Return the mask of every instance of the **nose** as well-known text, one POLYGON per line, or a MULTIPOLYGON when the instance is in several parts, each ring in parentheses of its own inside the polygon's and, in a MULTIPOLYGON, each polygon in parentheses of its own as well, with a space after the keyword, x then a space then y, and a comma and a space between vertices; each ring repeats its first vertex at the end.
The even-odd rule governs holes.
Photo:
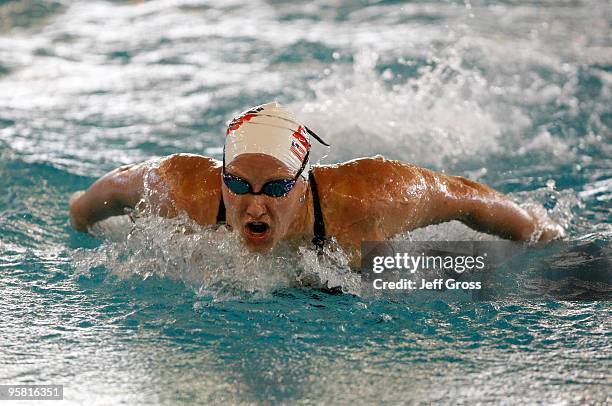
POLYGON ((250 218, 254 219, 258 219, 262 217, 266 214, 267 210, 265 205, 263 196, 252 196, 252 197, 247 204, 246 213, 250 218))

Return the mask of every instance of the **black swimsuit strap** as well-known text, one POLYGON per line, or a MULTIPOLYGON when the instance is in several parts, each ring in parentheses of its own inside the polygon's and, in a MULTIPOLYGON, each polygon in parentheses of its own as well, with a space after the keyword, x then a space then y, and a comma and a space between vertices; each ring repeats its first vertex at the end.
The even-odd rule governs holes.
POLYGON ((309 181, 312 193, 313 198, 314 220, 314 237, 312 241, 314 245, 320 249, 322 249, 325 242, 325 226, 316 182, 312 171, 310 171, 309 176, 309 181))
POLYGON ((226 214, 225 207, 222 194, 221 195, 220 202, 218 211, 217 216, 217 224, 221 224, 226 222, 226 214))

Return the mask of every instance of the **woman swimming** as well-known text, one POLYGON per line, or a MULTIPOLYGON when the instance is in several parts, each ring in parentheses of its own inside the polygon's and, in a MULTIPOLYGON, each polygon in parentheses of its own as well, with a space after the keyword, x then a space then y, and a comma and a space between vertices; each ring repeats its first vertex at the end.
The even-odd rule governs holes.
POLYGON ((281 239, 300 242, 307 238, 320 248, 328 237, 334 237, 349 253, 354 261, 358 260, 361 241, 385 240, 406 231, 455 219, 476 230, 514 240, 532 242, 544 242, 564 236, 564 230, 548 218, 538 216, 525 210, 500 193, 485 185, 460 177, 446 175, 405 163, 380 157, 361 158, 338 164, 309 167, 311 136, 324 143, 318 136, 297 121, 294 115, 280 104, 274 102, 252 108, 231 121, 227 131, 222 162, 200 155, 180 154, 119 168, 98 179, 88 190, 75 193, 70 200, 71 223, 78 231, 87 231, 92 224, 111 216, 125 214, 125 208, 135 208, 145 197, 153 212, 170 218, 183 212, 201 225, 224 223, 240 234, 246 247, 253 252, 270 251, 281 239))

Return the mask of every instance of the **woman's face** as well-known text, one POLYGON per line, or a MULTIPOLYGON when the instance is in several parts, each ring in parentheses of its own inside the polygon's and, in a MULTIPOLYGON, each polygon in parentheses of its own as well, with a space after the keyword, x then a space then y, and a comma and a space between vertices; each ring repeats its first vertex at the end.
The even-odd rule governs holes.
MULTIPOLYGON (((269 251, 281 240, 285 237, 296 219, 303 202, 301 198, 305 195, 307 184, 301 176, 295 185, 287 195, 280 197, 271 197, 264 194, 256 195, 249 193, 241 195, 231 192, 222 181, 222 192, 225 205, 228 224, 238 231, 249 250, 258 252, 269 251)), ((257 153, 246 153, 238 156, 225 168, 226 172, 241 178, 251 184, 253 192, 259 192, 264 184, 272 180, 293 178, 295 174, 284 164, 280 160, 268 155, 257 153)))

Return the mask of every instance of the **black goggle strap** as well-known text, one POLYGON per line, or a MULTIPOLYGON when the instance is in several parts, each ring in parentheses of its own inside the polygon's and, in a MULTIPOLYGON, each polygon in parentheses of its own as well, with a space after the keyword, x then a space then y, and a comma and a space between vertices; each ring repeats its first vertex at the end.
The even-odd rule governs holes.
POLYGON ((329 147, 331 145, 321 139, 316 133, 308 128, 309 127, 304 126, 304 129, 313 137, 320 143, 324 145, 329 147))
POLYGON ((300 168, 296 174, 294 178, 296 181, 304 170, 307 164, 308 163, 310 150, 308 150, 306 155, 305 155, 304 159, 300 168))
POLYGON ((224 144, 223 150, 222 167, 222 174, 225 174, 225 142, 224 144))

